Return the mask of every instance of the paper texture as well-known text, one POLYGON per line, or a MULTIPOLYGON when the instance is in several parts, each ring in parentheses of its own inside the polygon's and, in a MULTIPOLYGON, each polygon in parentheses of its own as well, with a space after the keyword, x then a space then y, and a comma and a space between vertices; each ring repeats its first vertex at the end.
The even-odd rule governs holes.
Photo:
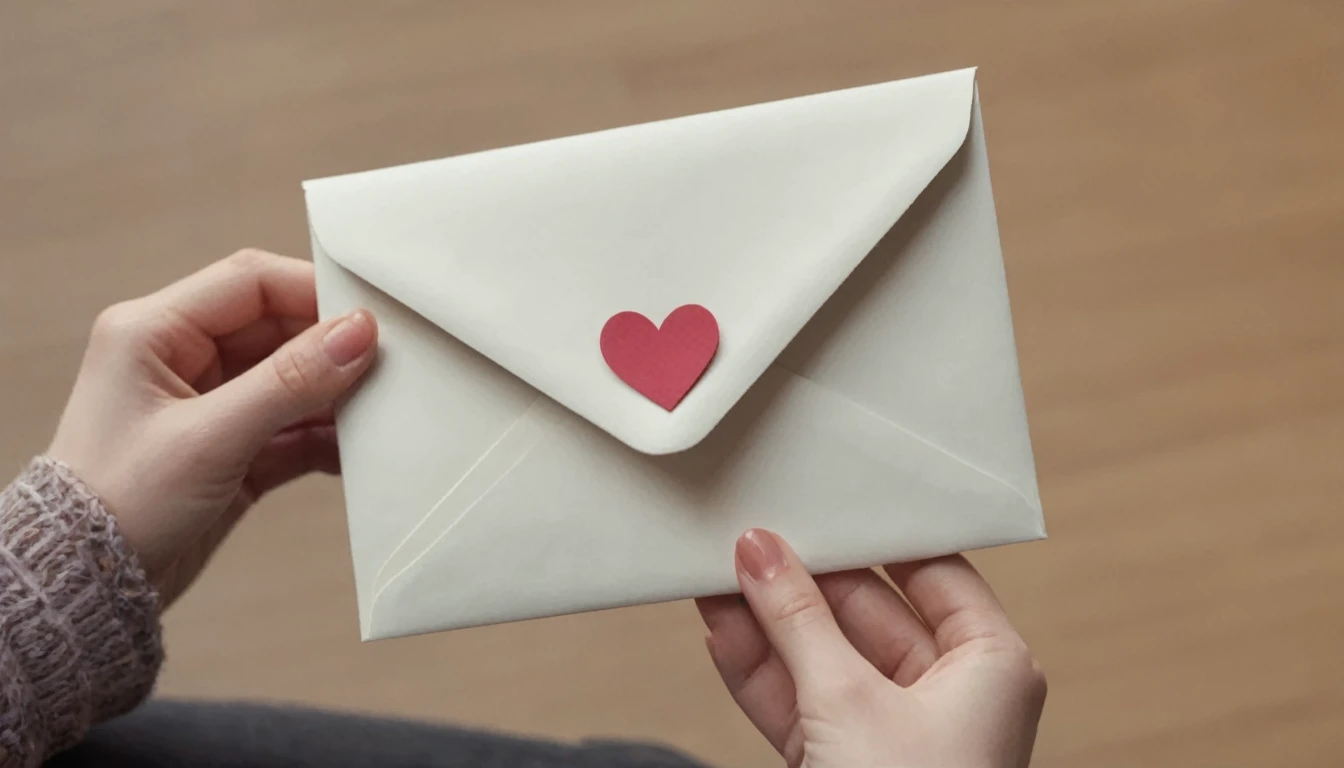
POLYGON ((1044 531, 1023 404, 973 69, 964 70, 305 183, 323 316, 368 306, 381 322, 380 361, 337 417, 363 636, 369 639, 734 590, 732 542, 747 526, 769 527, 786 537, 815 572, 1041 538, 1044 531), (598 334, 609 317, 626 309, 656 319, 692 302, 710 308, 720 325, 719 349, 702 378, 674 410, 666 411, 616 378, 598 350, 598 334))

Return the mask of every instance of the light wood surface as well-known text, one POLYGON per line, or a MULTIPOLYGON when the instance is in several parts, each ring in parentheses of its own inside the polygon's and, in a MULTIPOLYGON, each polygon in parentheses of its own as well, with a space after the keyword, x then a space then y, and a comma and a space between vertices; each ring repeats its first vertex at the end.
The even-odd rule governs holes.
MULTIPOLYGON (((246 244, 307 255, 301 179, 977 64, 1025 383, 1051 540, 976 555, 1046 667, 1052 685, 1037 766, 1336 766, 1344 763, 1344 242, 1344 5, 1335 0, 944 1, 632 0, 449 2, 41 2, 0 6, 0 390, 4 395, 0 464, 12 469, 46 445, 95 311, 108 303, 148 291, 246 244)), ((360 646, 339 486, 314 479, 270 497, 238 531, 199 586, 167 617, 170 654, 163 694, 276 699, 570 737, 599 734, 663 739, 725 766, 776 765, 774 756, 730 703, 705 658, 697 616, 685 602, 360 646)))

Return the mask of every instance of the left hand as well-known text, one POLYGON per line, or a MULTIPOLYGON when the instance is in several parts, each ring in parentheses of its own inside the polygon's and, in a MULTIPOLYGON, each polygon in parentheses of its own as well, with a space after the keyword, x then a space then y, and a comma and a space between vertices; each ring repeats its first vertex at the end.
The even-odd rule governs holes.
POLYGON ((311 471, 338 472, 339 464, 332 413, 333 403, 363 375, 375 358, 377 327, 371 315, 363 310, 319 323, 312 264, 255 250, 244 250, 158 292, 105 310, 95 323, 75 385, 48 454, 68 464, 98 495, 139 557, 166 606, 186 589, 233 525, 263 493, 311 471))

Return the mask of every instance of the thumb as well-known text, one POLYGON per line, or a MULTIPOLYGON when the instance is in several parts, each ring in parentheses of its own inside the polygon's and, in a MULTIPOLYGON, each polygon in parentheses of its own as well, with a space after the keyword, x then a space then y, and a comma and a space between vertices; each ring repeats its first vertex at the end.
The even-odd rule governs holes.
POLYGON ((215 400, 215 408, 231 422, 232 428, 240 439, 259 446, 280 430, 312 413, 330 405, 353 385, 367 370, 376 355, 377 323, 368 311, 362 309, 314 325, 279 348, 266 359, 205 396, 215 400))
POLYGON ((739 537, 736 548, 736 566, 743 593, 758 623, 788 670, 802 696, 805 689, 836 685, 867 664, 843 635, 824 596, 795 553, 779 536, 761 529, 751 529, 739 537))

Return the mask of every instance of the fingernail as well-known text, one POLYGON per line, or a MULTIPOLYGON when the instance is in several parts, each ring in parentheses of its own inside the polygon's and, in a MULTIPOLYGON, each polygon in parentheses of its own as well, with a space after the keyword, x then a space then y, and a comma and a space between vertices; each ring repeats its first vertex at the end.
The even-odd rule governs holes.
POLYGON ((330 329, 323 339, 323 347, 331 362, 340 368, 360 358, 367 350, 374 340, 374 325, 366 310, 358 310, 348 315, 330 329))
POLYGON ((754 581, 769 581, 786 567, 784 552, 773 534, 760 529, 750 529, 737 540, 736 554, 739 565, 754 581))

